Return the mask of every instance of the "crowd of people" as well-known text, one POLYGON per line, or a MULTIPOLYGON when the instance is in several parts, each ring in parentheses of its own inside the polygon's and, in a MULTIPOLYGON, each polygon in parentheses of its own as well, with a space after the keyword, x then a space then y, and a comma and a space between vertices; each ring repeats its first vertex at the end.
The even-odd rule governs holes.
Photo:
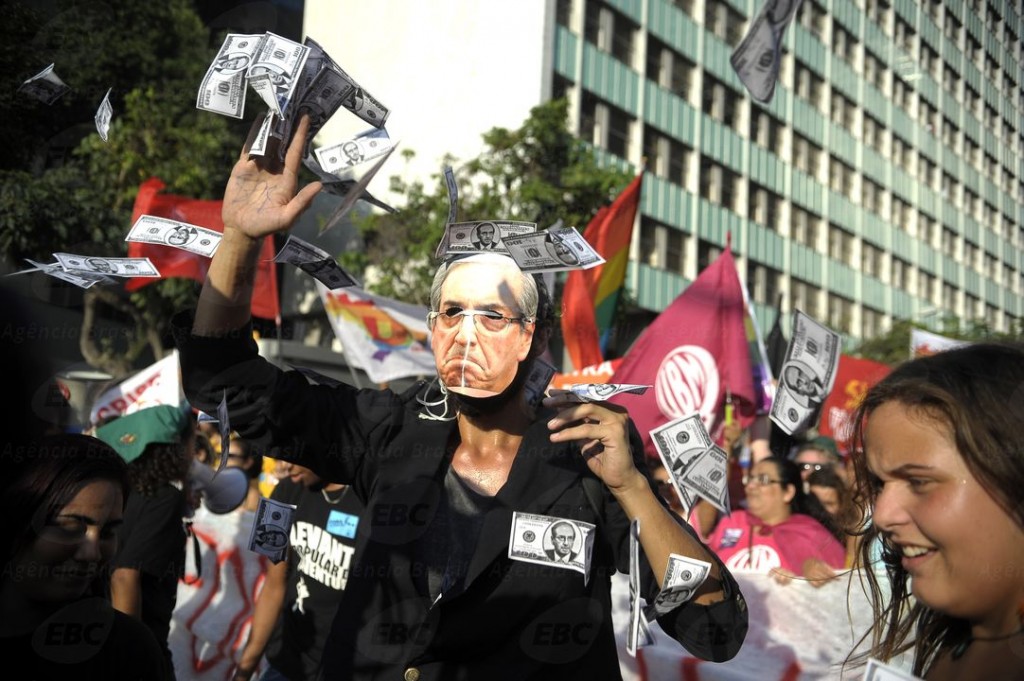
POLYGON ((911 655, 913 673, 927 679, 1008 679, 1024 677, 1024 446, 1024 348, 1010 344, 975 344, 905 362, 869 390, 859 408, 849 452, 825 436, 804 437, 782 452, 767 447, 761 430, 726 427, 721 444, 731 454, 728 514, 702 500, 685 509, 665 468, 646 456, 628 411, 606 402, 579 402, 553 389, 537 407, 524 400, 524 382, 554 328, 554 304, 541 278, 523 273, 508 256, 483 252, 452 257, 439 265, 431 290, 429 322, 437 375, 404 391, 313 385, 299 372, 282 370, 259 356, 250 328, 249 304, 261 238, 288 230, 318 192, 318 182, 299 189, 296 182, 309 121, 303 120, 281 168, 240 158, 226 187, 223 237, 196 307, 173 320, 187 404, 148 407, 98 425, 88 434, 69 434, 31 408, 31 396, 44 381, 45 362, 18 366, 28 405, 19 417, 20 438, 7 448, 0 509, 14 523, 4 542, 0 597, 0 649, 33 678, 173 679, 176 665, 167 642, 179 584, 186 574, 187 521, 203 498, 191 489, 195 465, 240 467, 249 483, 237 507, 255 517, 265 497, 263 455, 277 462, 270 498, 293 508, 286 559, 267 562, 245 641, 232 653, 233 679, 571 679, 618 678, 619 663, 612 619, 611 575, 630 571, 630 524, 639 522, 640 593, 649 604, 666 585, 671 554, 708 565, 708 576, 690 598, 652 613, 662 631, 695 657, 724 663, 739 653, 747 634, 747 606, 733 572, 769 572, 783 589, 798 579, 822 585, 857 567, 871 590, 875 619, 865 651, 836 662, 853 666, 911 655), (227 444, 195 419, 197 412, 215 413, 224 397, 234 435, 227 444))

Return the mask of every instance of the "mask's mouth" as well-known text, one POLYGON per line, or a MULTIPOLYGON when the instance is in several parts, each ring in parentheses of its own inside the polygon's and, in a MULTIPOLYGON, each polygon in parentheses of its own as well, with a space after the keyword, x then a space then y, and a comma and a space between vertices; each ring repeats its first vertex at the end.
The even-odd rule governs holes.
POLYGON ((528 362, 520 362, 515 376, 509 385, 500 392, 462 386, 446 386, 447 391, 452 394, 452 398, 459 412, 472 417, 494 413, 498 411, 519 395, 530 371, 525 368, 528 362))

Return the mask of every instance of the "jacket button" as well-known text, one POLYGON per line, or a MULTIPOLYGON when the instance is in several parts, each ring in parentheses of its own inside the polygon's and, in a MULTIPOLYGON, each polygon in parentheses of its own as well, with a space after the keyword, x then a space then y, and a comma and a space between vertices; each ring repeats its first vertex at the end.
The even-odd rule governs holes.
POLYGON ((420 677, 420 670, 415 667, 410 667, 405 670, 403 677, 404 681, 418 681, 420 677))

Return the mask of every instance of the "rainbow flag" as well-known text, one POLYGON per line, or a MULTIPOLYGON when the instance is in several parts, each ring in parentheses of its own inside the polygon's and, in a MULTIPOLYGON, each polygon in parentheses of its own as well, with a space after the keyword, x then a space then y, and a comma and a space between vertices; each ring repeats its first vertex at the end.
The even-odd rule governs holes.
POLYGON ((585 270, 574 270, 569 273, 563 292, 563 307, 562 328, 565 345, 574 369, 595 365, 603 361, 603 354, 619 297, 624 284, 633 225, 641 196, 643 173, 640 173, 610 205, 601 208, 583 232, 583 236, 606 261, 603 265, 585 270))

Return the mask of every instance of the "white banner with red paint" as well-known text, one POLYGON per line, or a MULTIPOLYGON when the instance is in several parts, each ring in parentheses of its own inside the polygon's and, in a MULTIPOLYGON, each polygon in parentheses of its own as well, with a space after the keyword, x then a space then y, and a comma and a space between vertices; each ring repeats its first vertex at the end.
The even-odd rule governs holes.
POLYGON ((179 581, 176 607, 172 617, 169 638, 177 681, 230 681, 234 666, 248 638, 255 601, 263 584, 265 570, 269 563, 265 557, 248 550, 247 544, 255 513, 251 511, 240 510, 217 516, 201 506, 196 512, 192 528, 198 541, 202 569, 197 573, 193 541, 188 542, 185 578, 179 581))
POLYGON ((733 570, 749 609, 749 630, 738 654, 729 662, 715 663, 701 660, 689 654, 654 622, 650 625, 656 644, 638 649, 636 659, 625 652, 625 638, 628 621, 628 576, 617 575, 613 582, 613 605, 621 671, 625 681, 790 681, 858 680, 863 676, 864 666, 842 670, 842 663, 870 625, 872 614, 870 602, 861 583, 859 571, 847 571, 818 589, 799 579, 782 586, 767 574, 733 570))
POLYGON ((90 411, 90 421, 95 424, 112 417, 126 415, 147 407, 162 405, 179 406, 184 399, 181 383, 177 349, 170 354, 105 392, 96 399, 90 411))

